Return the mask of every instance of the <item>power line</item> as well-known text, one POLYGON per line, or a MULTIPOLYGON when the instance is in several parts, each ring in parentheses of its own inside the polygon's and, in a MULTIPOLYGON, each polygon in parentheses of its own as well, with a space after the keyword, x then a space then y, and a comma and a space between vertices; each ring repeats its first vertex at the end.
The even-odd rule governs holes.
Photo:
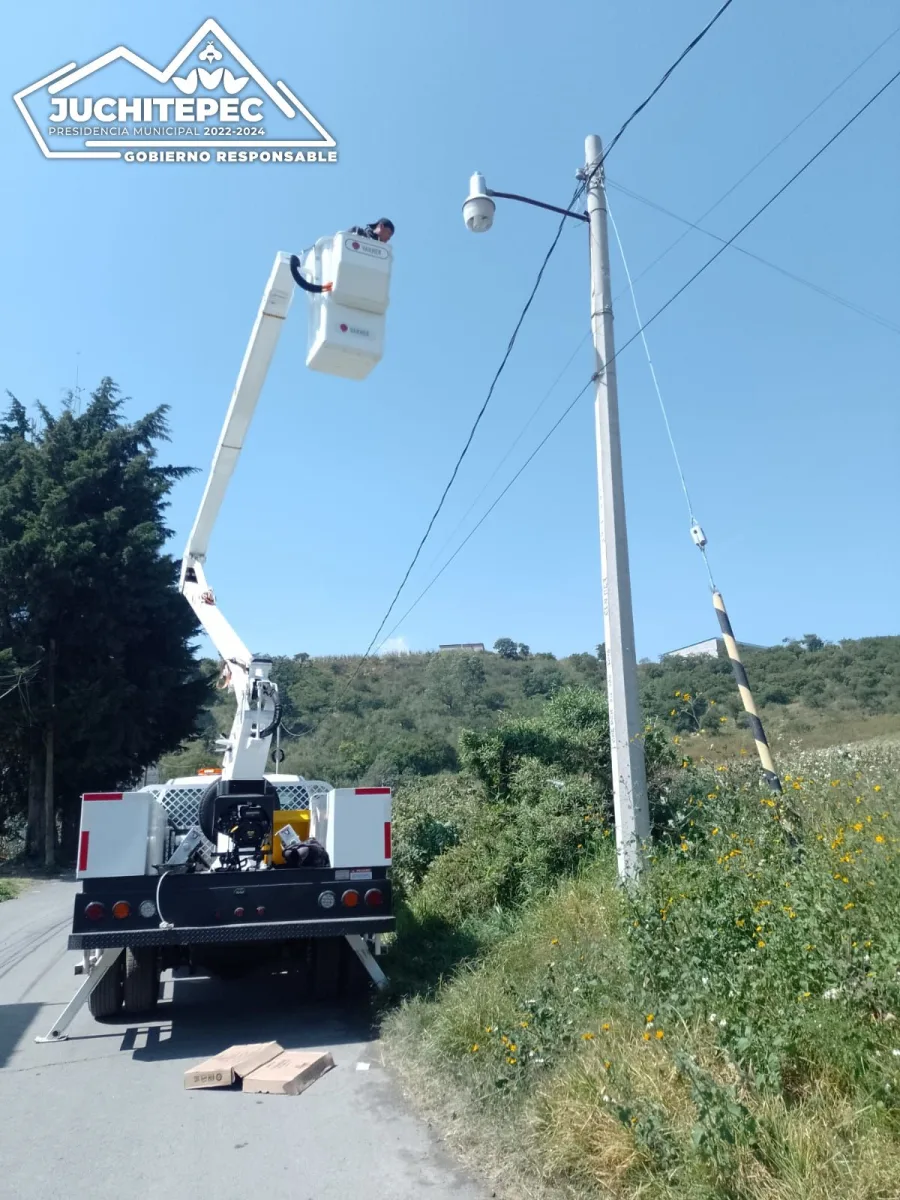
MULTIPOLYGON (((890 41, 900 32, 900 25, 885 38, 834 87, 799 121, 733 184, 702 214, 697 219, 698 223, 703 220, 717 208, 744 182, 806 123, 890 41)), ((684 232, 635 277, 635 283, 642 278, 683 241, 688 233, 684 232)))
MULTIPOLYGON (((538 274, 534 287, 518 321, 503 359, 493 380, 484 403, 478 414, 444 491, 400 584, 357 668, 350 681, 354 678, 371 651, 390 615, 416 563, 458 472, 460 466, 470 446, 482 417, 490 401, 495 386, 506 364, 525 316, 529 309, 550 258, 559 240, 566 219, 564 215, 538 274)), ((568 214, 579 197, 585 190, 591 177, 602 165, 608 155, 634 120, 649 104, 681 63, 706 35, 734 0, 725 0, 725 2, 701 31, 691 41, 667 70, 653 89, 624 122, 607 147, 601 158, 593 167, 589 175, 580 182, 573 195, 566 210, 568 214)))
MULTIPOLYGON (((617 349, 606 365, 615 361, 624 350, 640 337, 653 322, 704 273, 706 269, 798 179, 900 76, 899 70, 814 154, 710 257, 638 330, 617 349)), ((487 517, 511 488, 576 405, 596 377, 592 377, 572 400, 510 480, 470 533, 410 607, 388 636, 392 635, 451 563, 487 517)))
POLYGON ((592 169, 589 178, 603 165, 609 154, 633 121, 649 104, 681 63, 706 35, 731 4, 733 0, 726 0, 709 22, 692 40, 668 69, 645 99, 631 114, 622 125, 606 148, 602 156, 592 169))
POLYGON ((536 406, 516 437, 483 486, 457 524, 445 540, 432 561, 431 567, 438 561, 447 547, 452 541, 507 460, 545 404, 557 387, 578 353, 590 336, 589 329, 581 339, 550 387, 536 406))
POLYGON ((899 70, 825 143, 729 238, 725 240, 716 252, 681 286, 616 353, 620 353, 629 345, 654 321, 701 275, 720 257, 722 253, 782 195, 838 139, 900 76, 899 70))
MULTIPOLYGON (((505 353, 489 387, 487 395, 478 413, 444 490, 392 600, 350 681, 355 678, 369 654, 391 613, 419 557, 473 440, 476 431, 492 397, 494 390, 510 356, 522 325, 536 294, 545 270, 561 236, 567 217, 562 215, 555 236, 543 260, 531 292, 516 324, 505 353)), ((582 190, 583 185, 579 183, 566 209, 568 214, 582 190)))
POLYGON ((548 433, 495 499, 466 537, 443 566, 435 575, 379 645, 379 649, 387 642, 453 561, 510 489, 574 405, 578 402, 595 380, 593 375, 583 386, 570 404, 548 433))
MULTIPOLYGON (((900 334, 900 326, 877 313, 853 302, 741 246, 733 246, 734 250, 770 268, 776 272, 895 332, 900 334)), ((623 185, 608 179, 608 184, 612 187, 635 200, 722 243, 727 241, 722 237, 623 185)), ((642 276, 635 277, 635 282, 642 276)), ((647 273, 648 267, 642 274, 647 273)))

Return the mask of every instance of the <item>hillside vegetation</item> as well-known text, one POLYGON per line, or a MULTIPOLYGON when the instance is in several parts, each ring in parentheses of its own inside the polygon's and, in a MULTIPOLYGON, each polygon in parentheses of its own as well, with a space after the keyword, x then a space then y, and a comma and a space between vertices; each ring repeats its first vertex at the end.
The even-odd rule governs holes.
POLYGON ((897 743, 794 753, 784 765, 785 802, 762 787, 754 759, 690 764, 655 722, 646 730, 653 834, 642 884, 630 894, 617 886, 611 817, 608 724, 603 695, 588 688, 560 690, 535 716, 505 718, 490 731, 462 735, 459 773, 401 786, 395 796, 395 886, 400 894, 399 929, 386 958, 394 992, 385 1016, 388 1056, 410 1093, 473 1166, 490 1174, 498 1195, 646 1200, 896 1200, 900 1165, 900 933, 897 928, 900 750, 897 743))
MULTIPOLYGON (((499 652, 469 653, 458 651, 372 658, 361 665, 356 657, 311 658, 304 654, 276 658, 274 672, 285 707, 284 770, 340 784, 396 784, 399 780, 457 770, 459 735, 463 729, 488 730, 504 715, 532 715, 565 686, 605 687, 605 662, 595 654, 579 653, 559 660, 502 638, 499 652)), ((764 650, 746 650, 743 657, 772 742, 795 737, 810 745, 900 729, 900 637, 875 637, 827 645, 811 634, 804 639, 764 650)), ((668 658, 639 665, 643 709, 692 757, 735 755, 752 746, 727 658, 668 658)), ((197 767, 216 765, 215 737, 229 729, 234 705, 229 693, 217 692, 203 714, 200 736, 160 764, 164 775, 193 772, 197 767)), ((211 678, 217 668, 210 662, 204 665, 211 678)))

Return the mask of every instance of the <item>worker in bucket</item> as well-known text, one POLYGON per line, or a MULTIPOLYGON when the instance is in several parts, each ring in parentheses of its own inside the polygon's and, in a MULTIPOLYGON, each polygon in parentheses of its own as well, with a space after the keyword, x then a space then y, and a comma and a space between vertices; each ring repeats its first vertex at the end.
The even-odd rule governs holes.
POLYGON ((351 227, 350 232, 359 236, 380 241, 387 244, 395 230, 393 222, 386 218, 381 218, 377 222, 362 226, 351 227))

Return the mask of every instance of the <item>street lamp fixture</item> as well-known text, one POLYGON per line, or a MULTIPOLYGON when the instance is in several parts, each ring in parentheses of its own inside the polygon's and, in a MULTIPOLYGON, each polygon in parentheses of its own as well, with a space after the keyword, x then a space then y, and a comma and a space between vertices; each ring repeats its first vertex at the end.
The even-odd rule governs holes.
POLYGON ((602 167, 602 145, 596 134, 586 138, 586 164, 577 174, 586 186, 587 213, 580 213, 515 194, 489 190, 482 173, 473 173, 462 213, 467 229, 478 234, 492 227, 497 198, 511 199, 554 212, 590 225, 591 321, 596 361, 595 429, 596 433, 602 580, 613 793, 619 878, 627 884, 635 880, 643 867, 643 848, 651 832, 643 744, 643 728, 638 697, 636 656, 625 516, 607 229, 607 206, 602 167))

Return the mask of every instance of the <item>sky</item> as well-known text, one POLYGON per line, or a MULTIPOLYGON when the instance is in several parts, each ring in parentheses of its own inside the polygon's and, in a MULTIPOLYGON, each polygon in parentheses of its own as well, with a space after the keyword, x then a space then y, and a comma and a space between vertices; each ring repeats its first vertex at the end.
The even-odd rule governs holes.
MULTIPOLYGON (((4 168, 0 194, 0 385, 26 403, 57 407, 76 382, 86 394, 108 375, 120 385, 132 418, 166 403, 172 437, 161 460, 199 469, 172 494, 170 552, 181 556, 275 252, 302 250, 321 236, 386 215, 397 225, 384 359, 363 383, 307 371, 305 296, 296 296, 211 543, 207 572, 221 608, 254 652, 356 655, 368 647, 422 535, 485 396, 558 223, 553 214, 501 200, 489 234, 469 234, 460 214, 471 172, 482 171, 490 187, 567 205, 590 133, 609 139, 718 8, 717 0, 566 0, 549 8, 529 1, 361 4, 137 2, 45 5, 8 10, 0 59, 11 93, 0 110, 4 168), (10 96, 67 63, 82 64, 121 44, 162 68, 206 19, 213 16, 270 79, 282 79, 337 140, 337 164, 159 164, 43 159, 10 96)), ((645 332, 712 566, 739 640, 767 645, 812 631, 829 640, 898 633, 898 369, 900 365, 898 80, 735 244, 896 325, 893 330, 729 248, 645 332)), ((589 254, 583 226, 569 221, 435 529, 381 637, 410 650, 509 637, 557 655, 592 649, 603 639, 595 444, 590 390, 412 613, 406 611, 591 375, 589 254)), ((899 25, 894 0, 785 5, 777 0, 736 0, 626 132, 607 160, 609 199, 646 321, 720 245, 694 230, 645 276, 641 274, 686 228, 618 188, 623 187, 694 222, 899 25)), ((617 359, 630 561, 638 655, 649 657, 716 634, 715 615, 640 339, 617 359)), ((900 31, 702 223, 727 239, 900 67, 900 31)), ((617 345, 638 329, 611 232, 617 345)), ((133 69, 119 63, 93 94, 144 94, 133 69)))

